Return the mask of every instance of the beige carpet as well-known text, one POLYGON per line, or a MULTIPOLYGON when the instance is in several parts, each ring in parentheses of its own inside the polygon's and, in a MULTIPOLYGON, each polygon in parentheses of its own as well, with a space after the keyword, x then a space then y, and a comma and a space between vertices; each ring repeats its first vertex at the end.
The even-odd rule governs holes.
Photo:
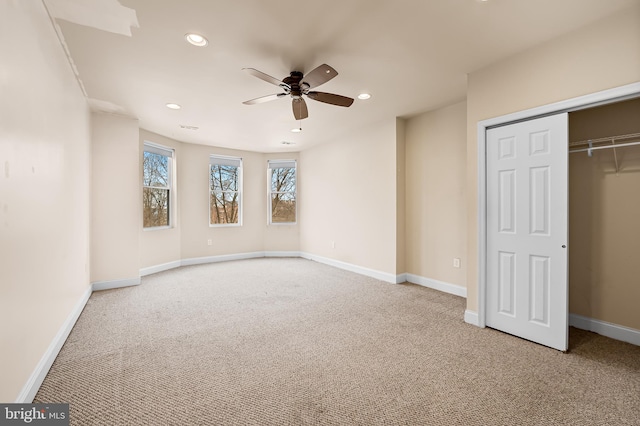
POLYGON ((302 259, 256 259, 179 268, 144 278, 141 286, 94 293, 38 393, 35 402, 70 402, 71 425, 640 425, 640 348, 571 328, 571 350, 567 355, 490 329, 482 329, 463 323, 464 299, 413 285, 393 285, 302 259))

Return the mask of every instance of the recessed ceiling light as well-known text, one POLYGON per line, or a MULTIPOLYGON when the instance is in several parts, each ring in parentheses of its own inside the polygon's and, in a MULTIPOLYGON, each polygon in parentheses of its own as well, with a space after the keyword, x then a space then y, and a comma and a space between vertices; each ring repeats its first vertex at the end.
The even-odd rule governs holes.
POLYGON ((358 99, 365 100, 370 99, 371 97, 371 95, 367 93, 362 93, 358 95, 358 99))
POLYGON ((208 40, 203 36, 199 34, 193 33, 186 33, 185 36, 186 41, 195 46, 202 47, 207 46, 208 44, 208 40))
POLYGON ((174 110, 178 110, 181 109, 181 105, 174 103, 168 103, 167 102, 166 107, 174 110))
POLYGON ((302 129, 300 128, 295 128, 290 130, 292 131, 290 132, 298 133, 302 131, 302 129))

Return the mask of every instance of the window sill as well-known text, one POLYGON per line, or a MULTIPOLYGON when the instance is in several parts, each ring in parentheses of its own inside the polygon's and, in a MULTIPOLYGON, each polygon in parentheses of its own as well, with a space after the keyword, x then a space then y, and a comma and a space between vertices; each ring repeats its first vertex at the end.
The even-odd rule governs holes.
POLYGON ((145 227, 144 226, 143 231, 147 232, 145 231, 167 230, 172 229, 175 227, 171 226, 159 226, 155 227, 145 227))

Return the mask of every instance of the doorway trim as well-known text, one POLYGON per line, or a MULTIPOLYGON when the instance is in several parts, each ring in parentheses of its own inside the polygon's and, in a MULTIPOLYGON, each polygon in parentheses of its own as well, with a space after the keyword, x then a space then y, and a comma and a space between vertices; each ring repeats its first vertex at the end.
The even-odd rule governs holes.
POLYGON ((486 324, 486 278, 487 270, 486 266, 487 258, 487 217, 486 210, 487 204, 486 171, 486 133, 487 129, 564 112, 571 112, 634 98, 640 97, 640 82, 634 83, 581 96, 493 118, 480 121, 477 125, 477 195, 477 229, 477 265, 478 269, 477 284, 477 312, 466 311, 464 316, 465 322, 484 328, 486 324))

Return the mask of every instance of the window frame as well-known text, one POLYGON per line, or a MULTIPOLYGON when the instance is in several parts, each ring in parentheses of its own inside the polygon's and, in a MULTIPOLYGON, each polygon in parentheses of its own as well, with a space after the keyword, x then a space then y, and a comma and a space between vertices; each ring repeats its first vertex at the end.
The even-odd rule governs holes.
POLYGON ((297 160, 293 159, 283 159, 279 160, 267 160, 267 221, 268 225, 274 225, 278 226, 282 225, 286 226, 297 225, 298 221, 298 179, 297 160), (295 221, 291 222, 273 222, 272 203, 274 193, 293 193, 295 201, 295 221), (274 192, 272 186, 272 171, 277 168, 293 168, 295 171, 294 181, 295 189, 294 191, 286 191, 274 192))
POLYGON ((228 156, 214 154, 210 154, 209 158, 208 171, 208 215, 209 227, 241 227, 243 224, 243 161, 242 157, 228 156), (238 223, 212 223, 211 198, 214 191, 211 186, 211 167, 214 165, 225 165, 236 166, 238 170, 238 191, 217 191, 215 192, 230 193, 237 193, 238 195, 237 201, 238 205, 238 223))
POLYGON ((175 226, 175 185, 174 179, 176 174, 175 171, 175 149, 145 140, 143 143, 142 171, 142 187, 143 197, 145 189, 160 189, 168 191, 167 200, 167 225, 153 226, 144 226, 144 203, 142 207, 143 213, 143 224, 142 222, 143 231, 152 231, 157 230, 170 229, 175 226), (168 186, 149 186, 144 184, 144 153, 147 152, 167 157, 168 161, 167 168, 167 182, 168 186))

